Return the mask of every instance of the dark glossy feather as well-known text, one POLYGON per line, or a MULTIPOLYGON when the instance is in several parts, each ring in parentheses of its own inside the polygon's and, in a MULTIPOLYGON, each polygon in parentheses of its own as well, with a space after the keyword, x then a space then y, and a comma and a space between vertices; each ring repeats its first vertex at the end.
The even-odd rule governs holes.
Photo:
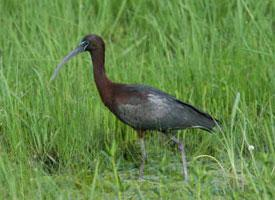
POLYGON ((145 130, 158 130, 162 131, 182 129, 189 128, 199 128, 211 131, 214 126, 219 122, 209 115, 190 105, 185 103, 178 100, 174 97, 161 91, 151 87, 143 85, 124 85, 119 89, 120 93, 116 96, 118 97, 115 101, 116 108, 114 112, 118 118, 132 127, 136 129, 145 130))

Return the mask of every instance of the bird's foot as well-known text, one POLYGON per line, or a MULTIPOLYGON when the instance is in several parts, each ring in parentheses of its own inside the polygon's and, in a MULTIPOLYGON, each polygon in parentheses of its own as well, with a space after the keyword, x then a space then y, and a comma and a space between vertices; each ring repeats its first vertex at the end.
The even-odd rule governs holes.
POLYGON ((140 175, 139 178, 140 181, 144 181, 145 180, 143 175, 140 175))
POLYGON ((184 176, 183 179, 184 183, 188 183, 189 180, 187 176, 184 176))
POLYGON ((140 167, 139 174, 139 178, 140 180, 144 180, 144 162, 143 162, 140 167))

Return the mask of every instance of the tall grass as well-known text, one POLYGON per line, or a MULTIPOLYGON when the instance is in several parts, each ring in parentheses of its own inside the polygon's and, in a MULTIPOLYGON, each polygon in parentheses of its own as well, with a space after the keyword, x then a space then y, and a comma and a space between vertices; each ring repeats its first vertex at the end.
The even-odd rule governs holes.
POLYGON ((24 0, 20 2, 13 0, 0 0, 0 141, 0 199, 89 199, 114 199, 181 199, 185 198, 204 199, 220 198, 271 199, 275 194, 275 78, 275 23, 274 19, 275 5, 274 1, 239 0, 231 1, 135 1, 131 0, 113 1, 102 0, 94 1, 41 1, 24 0), (49 83, 49 79, 56 65, 65 54, 77 45, 81 38, 88 33, 100 34, 106 42, 106 66, 109 78, 118 82, 147 84, 163 90, 210 113, 223 121, 223 130, 211 135, 199 130, 188 130, 179 132, 178 136, 186 145, 190 176, 190 184, 183 184, 181 174, 181 166, 177 149, 155 132, 146 135, 146 146, 149 156, 145 169, 145 181, 137 180, 140 160, 140 152, 134 131, 117 120, 102 104, 93 81, 90 59, 86 53, 68 62, 54 83, 49 83))

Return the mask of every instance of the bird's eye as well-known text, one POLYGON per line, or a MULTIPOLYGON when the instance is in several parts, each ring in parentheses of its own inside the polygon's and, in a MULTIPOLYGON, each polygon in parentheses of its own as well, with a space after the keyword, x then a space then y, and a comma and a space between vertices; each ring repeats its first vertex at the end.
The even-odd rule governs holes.
POLYGON ((84 50, 89 44, 89 42, 85 40, 81 42, 80 41, 80 46, 84 47, 84 50))

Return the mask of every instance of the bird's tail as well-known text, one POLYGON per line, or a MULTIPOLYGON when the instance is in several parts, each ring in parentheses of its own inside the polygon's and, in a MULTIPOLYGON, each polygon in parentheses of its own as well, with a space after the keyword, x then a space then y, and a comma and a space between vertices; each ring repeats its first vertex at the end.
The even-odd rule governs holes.
POLYGON ((208 122, 203 122, 203 124, 201 124, 203 125, 196 127, 201 129, 207 131, 211 133, 215 132, 222 129, 222 125, 221 121, 220 121, 216 119, 211 117, 211 119, 208 119, 208 122))
POLYGON ((189 108, 189 117, 191 128, 197 128, 205 130, 209 132, 214 132, 216 128, 221 128, 222 123, 218 120, 213 117, 207 113, 200 110, 191 105, 177 100, 177 102, 181 103, 185 108, 189 108))
POLYGON ((194 120, 194 126, 191 127, 194 128, 199 128, 205 130, 209 132, 213 132, 217 130, 221 129, 222 124, 221 121, 218 120, 213 117, 207 113, 204 112, 192 106, 191 106, 193 110, 193 117, 197 120, 194 120))

